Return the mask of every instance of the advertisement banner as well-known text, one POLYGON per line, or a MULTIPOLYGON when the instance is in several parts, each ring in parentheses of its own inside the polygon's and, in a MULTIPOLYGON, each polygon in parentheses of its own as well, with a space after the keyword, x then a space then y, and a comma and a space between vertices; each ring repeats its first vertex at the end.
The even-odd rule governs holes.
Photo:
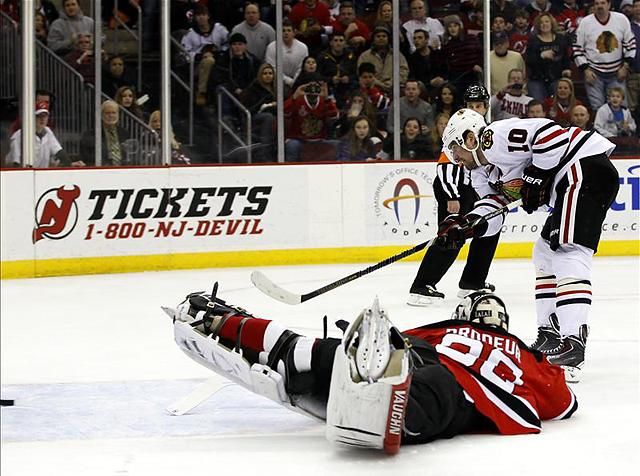
POLYGON ((366 199, 367 218, 366 225, 368 244, 415 244, 428 239, 436 234, 438 226, 437 219, 437 205, 433 192, 433 181, 436 175, 435 163, 401 163, 366 167, 367 178, 364 191, 366 199))
MULTIPOLYGON (((1 172, 2 196, 1 250, 4 276, 28 276, 35 268, 37 274, 54 275, 57 268, 69 273, 80 272, 90 265, 93 272, 128 269, 162 269, 182 263, 186 266, 237 266, 243 258, 245 263, 290 264, 300 262, 345 262, 350 259, 377 260, 378 253, 389 254, 389 247, 410 247, 434 237, 437 232, 437 207, 433 192, 433 183, 436 173, 436 163, 383 162, 366 163, 253 166, 71 170, 6 170, 1 172), (113 264, 95 261, 109 258, 113 264), (67 261, 64 269, 56 260, 67 261)), ((636 253, 634 243, 640 243, 640 161, 635 160, 613 160, 620 175, 620 189, 603 225, 602 241, 610 244, 608 253, 636 253)), ((520 255, 531 253, 528 246, 538 238, 547 213, 539 212, 529 215, 518 208, 509 214, 502 228, 501 248, 520 255)))
POLYGON ((289 167, 286 174, 269 173, 269 167, 204 169, 195 167, 168 169, 94 170, 35 173, 35 219, 31 236, 38 258, 106 256, 259 249, 264 242, 275 248, 289 248, 307 240, 307 227, 298 225, 306 222, 308 205, 308 178, 306 170, 289 167), (293 234, 282 232, 293 224, 297 225, 293 234))

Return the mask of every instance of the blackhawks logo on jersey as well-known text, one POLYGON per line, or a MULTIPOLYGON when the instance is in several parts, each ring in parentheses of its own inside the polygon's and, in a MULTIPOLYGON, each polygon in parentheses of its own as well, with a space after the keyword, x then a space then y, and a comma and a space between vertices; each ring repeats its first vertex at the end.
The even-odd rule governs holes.
POLYGON ((503 180, 498 180, 494 182, 489 182, 490 187, 497 192, 502 194, 510 200, 508 201, 513 201, 517 200, 521 198, 521 190, 523 183, 524 183, 522 179, 513 179, 506 182, 501 181, 503 180))
POLYGON ((486 150, 491 148, 492 147, 494 142, 493 139, 493 131, 490 129, 485 129, 481 136, 481 146, 482 150, 486 150))
POLYGON ((598 37, 596 41, 596 48, 600 54, 609 53, 613 52, 619 47, 619 43, 617 37, 612 32, 608 31, 603 31, 598 37))

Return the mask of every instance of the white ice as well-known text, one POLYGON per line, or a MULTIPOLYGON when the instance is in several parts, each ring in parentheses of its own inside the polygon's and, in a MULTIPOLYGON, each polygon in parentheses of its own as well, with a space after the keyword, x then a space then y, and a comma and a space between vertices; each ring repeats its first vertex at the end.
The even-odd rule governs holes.
MULTIPOLYGON (((455 294, 462 263, 457 262, 438 287, 449 295, 444 304, 435 308, 411 308, 403 303, 418 263, 397 263, 294 308, 272 300, 251 286, 249 268, 182 271, 1 281, 1 368, 2 398, 15 398, 16 406, 2 408, 1 472, 3 476, 77 475, 90 476, 110 475, 267 474, 353 474, 488 475, 537 475, 541 474, 620 475, 636 472, 639 465, 639 383, 640 261, 636 258, 596 258, 593 279, 594 298, 586 365, 581 383, 574 386, 581 407, 572 419, 545 423, 542 434, 527 436, 465 435, 420 446, 403 447, 394 458, 375 452, 335 447, 324 439, 323 424, 292 413, 237 386, 229 386, 186 416, 170 416, 164 409, 208 378, 218 378, 183 355, 173 342, 171 320, 161 312, 160 305, 175 305, 190 291, 210 289, 215 280, 220 282, 219 296, 260 316, 275 319, 307 335, 321 336, 323 314, 331 321, 353 318, 377 294, 400 329, 448 318, 456 302, 455 294)), ((512 331, 528 342, 534 338, 533 268, 529 260, 496 260, 489 276, 508 305, 512 331)), ((262 268, 273 281, 296 292, 307 292, 367 266, 357 264, 262 268)), ((339 335, 334 327, 329 335, 339 335)))

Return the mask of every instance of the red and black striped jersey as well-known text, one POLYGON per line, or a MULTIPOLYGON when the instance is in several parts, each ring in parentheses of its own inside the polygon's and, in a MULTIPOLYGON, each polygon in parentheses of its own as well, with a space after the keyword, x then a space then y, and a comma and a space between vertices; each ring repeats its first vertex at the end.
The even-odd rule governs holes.
POLYGON ((527 434, 541 432, 541 420, 555 420, 568 418, 578 409, 577 399, 565 382, 564 371, 558 366, 550 364, 542 354, 532 350, 514 335, 493 327, 456 320, 449 320, 403 332, 426 341, 435 347, 441 362, 454 376, 465 392, 466 398, 476 406, 477 410, 493 422, 498 432, 502 434, 527 434))

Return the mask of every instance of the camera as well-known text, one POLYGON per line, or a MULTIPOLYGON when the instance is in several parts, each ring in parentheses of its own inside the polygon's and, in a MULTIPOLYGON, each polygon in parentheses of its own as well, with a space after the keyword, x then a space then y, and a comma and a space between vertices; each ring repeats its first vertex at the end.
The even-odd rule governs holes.
POLYGON ((306 86, 304 90, 305 94, 314 95, 320 95, 321 91, 321 87, 319 83, 315 82, 311 83, 310 83, 306 86))
POLYGON ((510 89, 517 90, 519 90, 523 89, 523 85, 519 83, 515 83, 510 86, 510 89))

